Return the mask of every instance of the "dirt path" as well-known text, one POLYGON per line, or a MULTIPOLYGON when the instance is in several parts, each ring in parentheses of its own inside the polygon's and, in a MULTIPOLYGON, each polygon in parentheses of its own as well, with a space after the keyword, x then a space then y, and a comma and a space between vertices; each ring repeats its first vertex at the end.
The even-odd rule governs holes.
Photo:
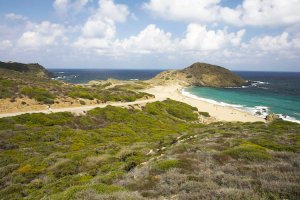
POLYGON ((120 107, 125 106, 139 104, 144 104, 157 101, 161 101, 166 100, 163 98, 155 98, 151 99, 145 100, 140 100, 132 102, 113 102, 109 103, 92 105, 88 106, 73 107, 61 108, 54 109, 48 110, 50 109, 33 111, 20 112, 8 113, 4 113, 0 114, 0 118, 15 116, 24 114, 29 113, 27 114, 36 113, 49 113, 66 112, 70 112, 76 114, 82 114, 87 111, 98 107, 101 108, 108 106, 108 105, 120 107))

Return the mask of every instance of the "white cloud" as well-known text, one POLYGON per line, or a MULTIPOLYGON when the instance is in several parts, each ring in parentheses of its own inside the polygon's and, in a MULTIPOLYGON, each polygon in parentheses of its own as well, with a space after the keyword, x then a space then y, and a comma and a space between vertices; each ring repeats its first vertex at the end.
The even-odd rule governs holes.
POLYGON ((243 3, 233 8, 225 7, 221 6, 220 0, 169 0, 149 0, 149 3, 144 4, 144 8, 156 16, 169 20, 185 21, 190 22, 223 22, 236 25, 266 26, 277 26, 293 24, 300 22, 300 17, 299 13, 300 7, 300 0, 244 0, 243 3))
POLYGON ((300 22, 300 17, 299 13, 300 7, 300 0, 245 0, 240 8, 235 9, 240 15, 240 19, 243 24, 257 26, 262 26, 267 25, 271 26, 291 24, 298 23, 300 22))
POLYGON ((73 44, 73 46, 76 47, 86 49, 90 49, 94 50, 105 49, 108 51, 112 46, 112 42, 114 42, 105 38, 91 38, 79 37, 73 44))
POLYGON ((115 4, 113 0, 99 0, 99 7, 96 13, 95 13, 90 17, 88 19, 84 25, 82 29, 83 37, 94 38, 112 38, 115 36, 116 30, 115 23, 118 22, 124 22, 130 13, 128 10, 127 6, 122 4, 115 4))
POLYGON ((72 12, 72 13, 76 13, 80 12, 89 1, 90 0, 55 0, 53 4, 53 6, 56 12, 63 17, 65 17, 72 12))
POLYGON ((115 24, 111 19, 105 18, 97 18, 91 17, 85 24, 82 29, 82 32, 84 37, 93 38, 112 38, 115 36, 116 30, 115 24))
POLYGON ((188 50, 205 51, 218 50, 223 48, 227 46, 238 46, 240 43, 243 36, 245 32, 245 30, 241 30, 236 33, 228 33, 226 29, 222 30, 207 30, 206 26, 204 26, 197 24, 192 24, 188 25, 186 34, 185 38, 181 40, 180 44, 182 48, 188 50))
POLYGON ((28 20, 28 18, 22 15, 20 15, 13 13, 9 13, 5 15, 5 18, 11 20, 20 20, 24 21, 28 20))
POLYGON ((11 41, 7 40, 3 40, 1 41, 0 42, 0 50, 6 50, 11 47, 12 47, 12 45, 11 41))
POLYGON ((124 52, 145 53, 151 53, 166 52, 174 50, 174 41, 172 41, 172 37, 171 33, 165 31, 158 28, 154 24, 150 24, 136 36, 132 36, 123 40, 117 42, 117 48, 120 48, 124 50, 124 52))
POLYGON ((251 49, 259 50, 265 52, 279 52, 286 51, 286 50, 290 51, 294 49, 299 49, 300 47, 300 39, 298 38, 292 38, 289 33, 285 32, 281 34, 276 36, 271 36, 267 35, 260 37, 255 37, 251 39, 248 43, 244 44, 243 45, 244 48, 251 49))
POLYGON ((97 51, 98 53, 112 55, 144 54, 172 54, 170 53, 180 54, 188 52, 200 52, 204 53, 208 51, 216 51, 232 47, 238 47, 245 32, 245 30, 241 30, 237 32, 228 33, 227 29, 219 30, 210 30, 199 24, 191 24, 187 26, 186 35, 182 38, 174 38, 171 33, 159 28, 154 24, 150 24, 137 34, 137 35, 122 39, 106 38, 89 38, 81 37, 73 44, 78 47, 97 51))
POLYGON ((171 20, 179 20, 204 22, 209 21, 213 21, 217 20, 217 14, 219 9, 218 4, 221 0, 200 0, 202 1, 196 0, 150 0, 149 2, 144 4, 144 8, 150 11, 154 14, 160 17, 171 20))
POLYGON ((43 46, 48 45, 54 45, 61 44, 61 40, 62 41, 65 39, 64 34, 66 30, 64 26, 59 24, 53 24, 47 21, 45 21, 39 24, 35 24, 28 30, 24 32, 17 42, 17 45, 24 48, 29 49, 37 49, 43 46))
POLYGON ((116 22, 122 22, 126 21, 127 17, 130 13, 128 9, 127 5, 121 4, 117 4, 112 0, 99 0, 99 8, 97 12, 95 17, 99 17, 100 18, 105 17, 110 19, 116 22))

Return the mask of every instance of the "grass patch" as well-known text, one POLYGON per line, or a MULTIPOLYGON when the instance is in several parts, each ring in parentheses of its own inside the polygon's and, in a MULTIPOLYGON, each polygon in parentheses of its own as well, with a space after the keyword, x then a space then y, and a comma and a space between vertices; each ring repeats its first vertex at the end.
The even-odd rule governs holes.
POLYGON ((205 117, 210 117, 210 114, 207 112, 198 112, 199 114, 205 117))
POLYGON ((180 161, 178 160, 176 160, 172 159, 174 160, 166 160, 156 161, 158 162, 154 163, 154 167, 157 169, 165 171, 173 168, 177 168, 180 167, 180 161))
POLYGON ((264 148, 258 145, 249 143, 245 143, 232 148, 228 149, 223 152, 226 155, 228 155, 236 159, 243 159, 251 161, 262 161, 267 160, 272 158, 272 157, 266 150, 266 148, 264 148))
POLYGON ((29 87, 24 87, 23 89, 22 87, 21 93, 40 102, 47 104, 52 104, 54 103, 55 95, 48 91, 48 90, 41 88, 33 87, 35 88, 29 87))

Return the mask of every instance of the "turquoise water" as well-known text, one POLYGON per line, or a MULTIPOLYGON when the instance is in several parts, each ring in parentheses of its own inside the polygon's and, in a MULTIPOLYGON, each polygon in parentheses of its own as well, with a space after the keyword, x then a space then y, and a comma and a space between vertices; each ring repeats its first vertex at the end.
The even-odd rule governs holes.
POLYGON ((285 73, 263 72, 236 72, 241 76, 248 80, 252 81, 251 85, 247 87, 237 88, 224 88, 220 89, 216 88, 200 87, 191 87, 184 90, 185 95, 189 95, 195 98, 201 98, 204 100, 223 105, 230 106, 250 112, 255 115, 263 117, 270 113, 276 113, 283 119, 290 121, 300 122, 300 73, 285 73))

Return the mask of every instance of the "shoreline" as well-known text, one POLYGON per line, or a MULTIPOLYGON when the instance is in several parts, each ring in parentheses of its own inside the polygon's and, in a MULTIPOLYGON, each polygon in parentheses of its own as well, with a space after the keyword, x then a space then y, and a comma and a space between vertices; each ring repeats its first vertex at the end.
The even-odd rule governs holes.
POLYGON ((154 95, 160 99, 166 99, 168 98, 186 103, 192 106, 197 107, 199 111, 204 112, 208 112, 216 121, 237 122, 266 122, 266 120, 260 117, 253 115, 247 111, 239 110, 233 107, 224 105, 219 105, 199 99, 194 98, 184 95, 181 91, 185 88, 177 83, 176 84, 168 85, 155 86, 151 88, 144 90, 143 91, 154 95))
POLYGON ((266 120, 260 117, 253 115, 247 111, 239 110, 233 107, 224 105, 219 105, 199 99, 194 98, 185 95, 181 92, 184 87, 177 82, 172 83, 159 85, 154 83, 151 87, 140 91, 155 95, 155 98, 146 100, 139 100, 132 102, 112 102, 101 104, 95 104, 83 106, 64 107, 54 108, 50 110, 46 109, 32 110, 16 112, 0 113, 0 118, 7 117, 15 116, 28 113, 47 113, 45 114, 60 112, 70 112, 76 114, 83 114, 87 111, 99 107, 104 107, 108 105, 124 107, 130 105, 144 105, 142 104, 158 101, 162 101, 168 99, 168 98, 188 104, 194 107, 197 107, 200 112, 208 112, 211 117, 207 121, 214 122, 218 121, 235 122, 266 122, 266 120))

